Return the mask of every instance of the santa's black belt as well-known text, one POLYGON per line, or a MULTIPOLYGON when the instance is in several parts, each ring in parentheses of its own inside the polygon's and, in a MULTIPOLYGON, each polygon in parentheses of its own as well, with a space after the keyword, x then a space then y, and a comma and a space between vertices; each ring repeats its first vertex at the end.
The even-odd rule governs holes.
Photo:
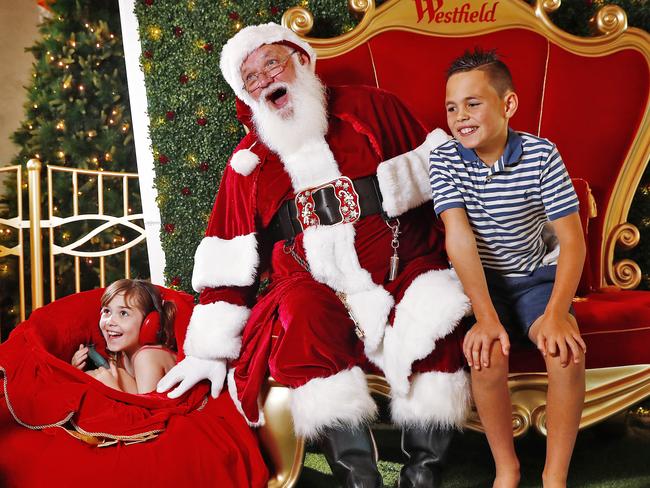
POLYGON ((333 225, 341 223, 353 222, 364 217, 382 212, 382 199, 377 179, 375 175, 352 180, 346 177, 342 177, 315 188, 304 190, 298 193, 295 198, 284 202, 271 221, 269 228, 274 241, 290 239, 301 233, 308 227, 315 225, 333 225))

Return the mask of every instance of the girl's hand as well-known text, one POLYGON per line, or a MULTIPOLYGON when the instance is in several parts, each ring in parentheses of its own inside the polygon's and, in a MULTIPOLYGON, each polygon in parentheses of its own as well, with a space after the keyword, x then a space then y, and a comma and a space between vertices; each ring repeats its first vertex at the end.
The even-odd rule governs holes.
POLYGON ((72 358, 71 363, 74 367, 83 371, 86 365, 87 360, 88 356, 88 348, 84 344, 80 344, 79 348, 74 354, 72 358))

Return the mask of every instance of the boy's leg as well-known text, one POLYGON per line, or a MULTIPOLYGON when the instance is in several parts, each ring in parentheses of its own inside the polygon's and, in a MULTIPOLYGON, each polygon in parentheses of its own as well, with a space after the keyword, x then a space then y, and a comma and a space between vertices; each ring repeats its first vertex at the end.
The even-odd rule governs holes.
MULTIPOLYGON (((580 362, 576 364, 571 357, 566 367, 561 366, 559 356, 554 357, 547 355, 545 359, 548 375, 547 410, 547 452, 543 476, 544 488, 565 487, 572 453, 584 404, 585 388, 585 363, 583 355, 580 362)), ((530 332, 531 338, 535 342, 535 332, 532 327, 530 332)), ((572 321, 576 327, 575 319, 571 317, 572 321)))
POLYGON ((519 462, 514 448, 511 401, 507 382, 508 372, 508 357, 504 356, 499 343, 493 342, 490 353, 490 366, 479 370, 472 368, 472 387, 473 397, 495 462, 496 476, 494 483, 494 488, 518 487, 520 475, 519 470, 519 462))
MULTIPOLYGON (((547 452, 543 478, 544 488, 565 487, 569 466, 584 403, 585 385, 585 372, 584 355, 576 365, 571 354, 566 368, 562 366, 559 355, 554 357, 548 354, 545 358, 548 376, 547 406, 546 415, 547 437, 547 452)), ((520 287, 521 294, 515 303, 518 315, 530 339, 537 345, 539 319, 544 313, 554 287, 556 266, 544 266, 539 268, 525 280, 525 286, 520 287)), ((567 312, 576 331, 578 327, 571 310, 567 312)))

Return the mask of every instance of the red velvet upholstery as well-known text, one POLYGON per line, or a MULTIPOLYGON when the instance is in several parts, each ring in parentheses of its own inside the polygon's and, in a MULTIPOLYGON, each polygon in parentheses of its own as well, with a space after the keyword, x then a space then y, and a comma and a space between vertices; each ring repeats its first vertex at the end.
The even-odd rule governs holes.
MULTIPOLYGON (((606 291, 590 293, 585 299, 575 302, 574 307, 582 336, 587 345, 586 368, 597 368, 650 363, 650 353, 648 347, 650 343, 650 293, 642 291, 618 291, 611 289, 606 291)), ((541 355, 534 349, 518 347, 513 349, 510 362, 510 372, 545 371, 545 366, 541 355)))

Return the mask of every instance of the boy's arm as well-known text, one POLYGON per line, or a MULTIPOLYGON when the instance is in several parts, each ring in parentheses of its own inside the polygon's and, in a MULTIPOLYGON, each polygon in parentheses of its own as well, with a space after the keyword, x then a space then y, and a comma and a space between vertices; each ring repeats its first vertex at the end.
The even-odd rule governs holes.
POLYGON ((575 212, 552 221, 560 248, 555 281, 550 299, 544 313, 532 326, 530 332, 531 338, 537 345, 544 355, 559 356, 562 365, 567 366, 570 352, 575 363, 579 363, 582 355, 586 350, 586 346, 581 337, 575 322, 568 312, 579 282, 583 266, 586 251, 584 239, 578 213, 575 212))
POLYGON ((500 341, 503 354, 508 355, 510 347, 508 335, 500 321, 489 294, 485 276, 478 252, 474 235, 466 215, 464 208, 448 208, 439 214, 445 226, 446 250, 467 295, 470 299, 476 319, 476 323, 465 336, 463 347, 464 354, 470 367, 475 367, 478 371, 482 367, 489 367, 490 350, 493 341, 500 341))

